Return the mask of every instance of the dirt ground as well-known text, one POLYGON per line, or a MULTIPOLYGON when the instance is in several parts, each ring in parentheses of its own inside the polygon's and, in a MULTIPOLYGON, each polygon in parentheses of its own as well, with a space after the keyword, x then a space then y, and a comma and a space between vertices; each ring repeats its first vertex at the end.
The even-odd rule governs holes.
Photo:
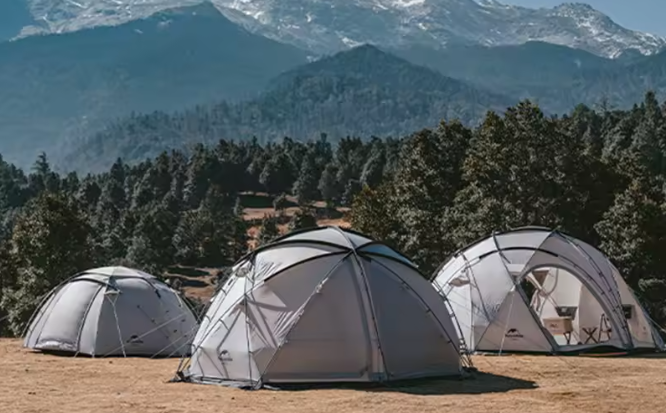
POLYGON ((666 358, 534 357, 528 356, 478 357, 473 360, 480 372, 472 379, 438 381, 411 387, 390 387, 368 390, 350 389, 282 391, 267 390, 247 391, 209 385, 168 383, 179 363, 179 359, 100 359, 59 357, 32 352, 22 348, 19 340, 0 340, 0 404, 2 413, 42 413, 46 412, 81 413, 99 413, 122 412, 153 413, 300 412, 307 413, 330 412, 341 413, 364 412, 388 413, 437 412, 510 412, 541 413, 584 412, 653 413, 666 411, 666 358))

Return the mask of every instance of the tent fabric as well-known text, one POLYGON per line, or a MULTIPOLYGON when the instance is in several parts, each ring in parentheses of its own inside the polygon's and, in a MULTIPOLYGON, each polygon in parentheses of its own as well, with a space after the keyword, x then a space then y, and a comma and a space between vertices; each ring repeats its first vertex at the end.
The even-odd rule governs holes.
POLYGON ((196 318, 179 294, 153 276, 144 272, 124 267, 105 267, 88 270, 75 276, 53 290, 33 316, 24 341, 24 346, 35 350, 50 351, 96 356, 173 356, 180 357, 187 355, 198 324, 196 318))
POLYGON ((256 250, 242 259, 233 267, 230 277, 213 298, 194 340, 189 363, 179 374, 184 380, 202 383, 243 383, 256 388, 273 383, 313 383, 386 381, 420 377, 458 375, 461 371, 458 336, 443 300, 409 260, 392 249, 353 231, 336 227, 318 227, 292 233, 256 250))
POLYGON ((664 344, 645 311, 610 260, 589 244, 548 228, 527 227, 493 235, 457 252, 434 273, 433 285, 440 294, 447 298, 460 325, 461 333, 471 352, 528 352, 557 353, 588 350, 597 347, 610 347, 628 351, 639 349, 663 349, 664 344), (553 318, 568 318, 572 319, 572 338, 553 330, 553 318), (539 287, 531 300, 521 284, 527 280, 539 287), (559 314, 567 308, 574 310, 574 316, 559 314), (627 307, 633 309, 631 316, 624 314, 627 307), (589 331, 594 331, 594 339, 590 339, 589 331))

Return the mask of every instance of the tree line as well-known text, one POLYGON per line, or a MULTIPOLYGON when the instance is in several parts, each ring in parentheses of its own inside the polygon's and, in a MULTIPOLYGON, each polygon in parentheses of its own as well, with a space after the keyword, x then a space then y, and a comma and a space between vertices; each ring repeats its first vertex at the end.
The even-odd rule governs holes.
POLYGON ((547 116, 535 105, 525 101, 509 109, 503 117, 489 112, 481 125, 471 130, 456 122, 442 122, 437 129, 419 131, 403 142, 398 163, 390 177, 374 188, 366 186, 352 204, 351 224, 355 229, 388 241, 417 262, 428 275, 452 253, 470 243, 495 231, 530 225, 551 227, 588 242, 607 254, 657 322, 666 321, 666 218, 665 180, 666 176, 666 104, 660 104, 653 93, 647 93, 643 102, 626 111, 603 109, 596 111, 581 105, 565 116, 547 116))
POLYGON ((5 334, 20 334, 39 297, 71 275, 93 266, 125 264, 160 275, 173 264, 201 267, 226 267, 258 244, 272 241, 287 220, 281 213, 295 199, 301 210, 290 220, 288 229, 314 226, 319 218, 340 214, 335 207, 350 206, 349 219, 353 228, 386 242, 408 255, 428 275, 455 250, 494 231, 530 224, 556 228, 602 249, 615 264, 657 321, 666 321, 666 263, 660 250, 666 243, 666 107, 649 92, 643 102, 626 111, 580 106, 564 116, 547 116, 529 100, 508 109, 503 116, 490 111, 479 126, 470 129, 454 119, 398 139, 348 138, 332 143, 325 137, 303 143, 285 137, 280 143, 259 144, 257 140, 241 142, 221 140, 215 146, 195 145, 188 154, 174 149, 139 163, 128 164, 119 158, 107 172, 85 175, 54 173, 45 154, 39 157, 29 172, 0 160, 0 317, 5 334), (256 207, 252 193, 267 193, 277 213, 253 222, 243 216, 243 208, 256 207), (247 234, 251 225, 260 227, 254 240, 247 234), (323 201, 326 207, 315 207, 315 201, 323 201))
POLYGON ((278 224, 288 224, 289 229, 315 226, 318 217, 334 217, 340 214, 334 207, 351 203, 354 196, 365 184, 375 188, 397 158, 400 141, 375 139, 365 142, 358 138, 343 139, 334 146, 323 134, 318 140, 300 143, 286 137, 282 142, 261 145, 255 140, 247 142, 220 141, 214 146, 195 145, 188 156, 180 150, 165 151, 155 158, 131 165, 118 158, 106 172, 81 176, 74 172, 63 175, 54 172, 45 153, 39 156, 30 171, 24 171, 0 159, 0 318, 6 334, 20 334, 41 296, 67 278, 83 270, 99 266, 124 265, 142 269, 158 276, 174 264, 198 267, 225 267, 248 252, 248 248, 270 241, 280 235, 278 224), (254 222, 243 218, 243 208, 272 206, 277 212, 254 222), (294 203, 301 208, 291 219, 282 212, 294 203), (254 224, 261 228, 255 239, 249 239, 248 230, 254 224), (312 202, 324 200, 326 207, 315 208, 312 202), (263 193, 269 196, 253 197, 251 193, 263 193))

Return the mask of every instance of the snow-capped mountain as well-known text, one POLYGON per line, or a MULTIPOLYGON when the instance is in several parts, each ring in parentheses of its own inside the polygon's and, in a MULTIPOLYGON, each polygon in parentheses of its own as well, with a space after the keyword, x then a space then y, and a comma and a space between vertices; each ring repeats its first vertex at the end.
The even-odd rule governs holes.
MULTIPOLYGON (((648 55, 666 48, 666 38, 622 28, 607 16, 588 5, 579 3, 566 3, 554 8, 533 9, 506 5, 494 0, 210 0, 230 19, 253 32, 318 53, 331 53, 364 43, 401 48, 416 45, 440 48, 450 44, 479 44, 488 46, 518 44, 530 41, 541 41, 583 49, 602 56, 615 57, 630 49, 648 55)), ((38 32, 56 32, 71 31, 93 26, 117 24, 143 17, 164 9, 195 4, 203 0, 19 0, 25 2, 37 23, 22 29, 22 36, 38 32)))

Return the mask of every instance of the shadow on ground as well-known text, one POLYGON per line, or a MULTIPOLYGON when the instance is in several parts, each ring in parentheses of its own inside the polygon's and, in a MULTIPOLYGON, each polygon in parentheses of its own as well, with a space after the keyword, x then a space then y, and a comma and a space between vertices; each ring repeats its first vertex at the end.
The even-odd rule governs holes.
POLYGON ((372 392, 394 392, 416 395, 476 394, 493 393, 502 393, 514 390, 525 390, 539 388, 535 382, 482 372, 473 372, 462 378, 423 379, 379 384, 375 383, 370 384, 366 383, 299 385, 280 385, 278 390, 296 391, 330 389, 345 389, 372 392))

